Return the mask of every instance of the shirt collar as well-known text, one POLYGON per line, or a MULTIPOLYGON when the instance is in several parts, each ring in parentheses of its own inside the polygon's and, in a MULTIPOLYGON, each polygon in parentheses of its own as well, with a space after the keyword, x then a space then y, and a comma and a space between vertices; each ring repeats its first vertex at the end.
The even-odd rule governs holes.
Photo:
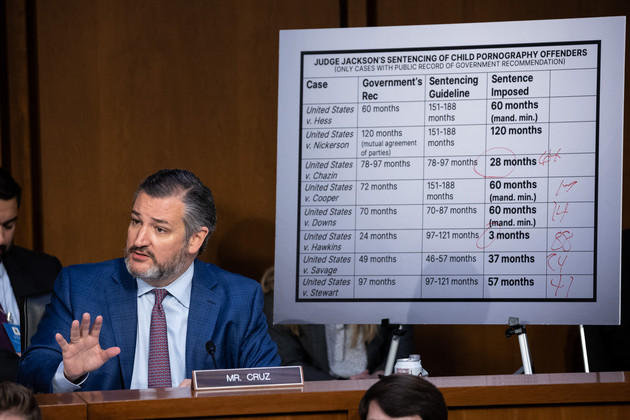
MULTIPOLYGON (((189 308, 194 270, 194 261, 185 272, 178 278, 166 287, 165 288, 171 296, 175 297, 184 307, 189 308)), ((139 278, 136 278, 138 287, 137 296, 139 297, 153 290, 155 288, 139 278)))

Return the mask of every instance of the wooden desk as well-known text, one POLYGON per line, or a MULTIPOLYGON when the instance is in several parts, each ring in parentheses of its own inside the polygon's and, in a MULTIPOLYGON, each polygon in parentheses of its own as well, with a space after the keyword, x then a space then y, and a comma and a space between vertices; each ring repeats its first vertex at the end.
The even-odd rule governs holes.
POLYGON ((79 393, 66 393, 62 394, 37 394, 36 397, 41 410, 43 419, 72 419, 83 420, 87 419, 87 404, 79 393))
POLYGON ((630 419, 630 372, 612 372, 608 373, 589 373, 517 375, 435 378, 432 382, 442 390, 448 407, 450 420, 467 419, 517 419, 521 420, 536 419, 630 419))
MULTIPOLYGON (((274 419, 309 418, 356 419, 358 403, 364 392, 375 380, 335 381, 308 382, 301 388, 240 391, 221 391, 194 393, 187 389, 111 391, 45 395, 38 396, 45 419, 85 418, 90 419, 149 419, 156 418, 237 419, 241 418, 274 419), (68 400, 68 395, 82 398, 87 413, 87 417, 69 416, 60 413, 74 407, 74 400, 68 400), (50 405, 59 397, 60 406, 50 405)), ((582 419, 604 418, 609 419, 630 419, 630 372, 612 372, 608 373, 589 373, 479 376, 429 378, 442 391, 449 409, 449 420, 467 419, 557 419, 561 418, 582 419)))

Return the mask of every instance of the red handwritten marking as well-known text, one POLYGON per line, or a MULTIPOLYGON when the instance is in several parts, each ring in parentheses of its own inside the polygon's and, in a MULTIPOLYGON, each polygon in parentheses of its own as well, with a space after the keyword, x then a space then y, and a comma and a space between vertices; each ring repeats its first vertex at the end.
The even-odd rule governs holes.
MULTIPOLYGON (((487 244, 483 245, 485 235, 492 227, 490 226, 490 222, 486 223, 486 227, 476 242, 476 245, 478 249, 485 249, 489 247, 494 241, 496 237, 490 240, 487 244), (480 243, 481 240, 481 245, 480 243)), ((498 231, 500 232, 502 228, 498 227, 498 231)))
POLYGON ((572 187, 576 184, 578 183, 578 181, 574 181, 567 184, 564 183, 564 178, 560 183, 555 195, 558 196, 562 187, 567 189, 563 192, 569 192, 572 187))
POLYGON ((560 216, 558 219, 559 222, 562 222, 564 215, 568 214, 568 211, 569 203, 561 203, 560 204, 554 201, 554 209, 552 213, 552 221, 556 221, 556 216, 560 216), (564 204, 564 208, 563 209, 563 204, 564 204))
MULTIPOLYGON (((554 276, 550 280, 550 285, 555 288, 555 296, 557 297, 560 290, 566 287, 565 297, 568 298, 574 277, 569 275, 570 281, 567 287, 563 282, 563 276, 562 271, 568 257, 568 254, 559 254, 554 252, 547 255, 547 265, 550 270, 559 272, 559 279, 556 285, 554 276)), ((552 251, 560 250, 565 253, 570 252, 572 247, 570 239, 574 236, 572 232, 566 230, 556 232, 554 240, 551 246, 552 251)), ((557 221, 562 223, 565 215, 568 214, 569 202, 559 202, 554 201, 554 209, 552 213, 552 221, 557 221)), ((549 151, 544 152, 539 159, 539 164, 544 165, 547 163, 556 163, 560 158, 560 147, 556 153, 549 151)), ((561 192, 568 193, 578 181, 567 182, 566 184, 564 178, 560 183, 555 195, 558 196, 561 192)))
MULTIPOLYGON (((495 147, 487 150, 482 154, 477 156, 477 161, 485 163, 485 158, 489 157, 493 157, 491 151, 496 151, 501 150, 505 151, 509 154, 514 158, 517 156, 509 149, 502 147, 495 147)), ((513 172, 515 168, 514 166, 506 167, 501 167, 506 169, 510 169, 509 172, 502 175, 488 175, 479 171, 485 171, 485 165, 483 169, 478 169, 476 164, 474 170, 478 175, 484 178, 504 178, 509 176, 513 172)), ((498 156, 500 152, 496 152, 498 156)))
MULTIPOLYGON (((566 285, 562 284, 563 280, 563 276, 561 273, 560 278, 558 284, 554 284, 554 279, 552 278, 550 282, 551 285, 556 288, 554 295, 557 297, 559 290, 560 289, 566 287, 564 286, 566 285)), ((574 278, 573 276, 568 276, 570 277, 570 281, 567 287, 565 297, 569 298, 568 297, 574 278)))
POLYGON ((571 280, 568 286, 566 295, 564 296, 568 298, 571 287, 574 280, 574 278, 571 274, 570 278, 571 280))
POLYGON ((547 255, 547 265, 551 271, 559 271, 561 274, 564 265, 568 256, 566 255, 561 255, 556 253, 552 253, 547 255), (559 270, 557 270, 552 266, 551 261, 552 263, 552 258, 556 257, 557 255, 556 265, 559 266, 559 270))
POLYGON ((560 152, 560 147, 556 153, 552 153, 551 151, 546 151, 542 153, 539 159, 539 163, 544 166, 547 163, 551 162, 553 158, 553 162, 554 164, 557 160, 561 159, 560 152))
POLYGON ((568 231, 560 231, 555 234, 555 238, 551 246, 551 250, 555 251, 560 250, 564 252, 569 252, 571 249, 571 245, 570 238, 574 237, 573 233, 567 230, 568 231))

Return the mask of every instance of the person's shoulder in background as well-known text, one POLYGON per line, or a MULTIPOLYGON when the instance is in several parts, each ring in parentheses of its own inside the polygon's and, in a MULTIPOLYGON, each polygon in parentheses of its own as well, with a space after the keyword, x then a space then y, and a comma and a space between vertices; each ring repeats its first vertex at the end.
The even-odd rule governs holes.
POLYGON ((55 280, 62 266, 58 258, 51 255, 31 250, 14 245, 9 248, 3 259, 3 263, 14 289, 15 296, 19 298, 27 295, 43 293, 51 291, 55 280))

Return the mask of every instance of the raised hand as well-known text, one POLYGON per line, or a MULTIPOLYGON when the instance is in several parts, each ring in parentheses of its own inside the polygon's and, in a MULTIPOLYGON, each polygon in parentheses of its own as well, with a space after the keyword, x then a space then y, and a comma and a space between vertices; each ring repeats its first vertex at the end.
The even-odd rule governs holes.
POLYGON ((90 326, 90 313, 84 313, 81 322, 75 320, 72 322, 70 334, 70 342, 67 342, 63 336, 58 332, 55 336, 56 340, 62 351, 64 370, 64 375, 69 381, 74 382, 86 374, 99 368, 106 362, 120 353, 120 347, 111 347, 105 350, 101 348, 99 341, 99 336, 103 321, 102 315, 97 316, 91 329, 90 326))

